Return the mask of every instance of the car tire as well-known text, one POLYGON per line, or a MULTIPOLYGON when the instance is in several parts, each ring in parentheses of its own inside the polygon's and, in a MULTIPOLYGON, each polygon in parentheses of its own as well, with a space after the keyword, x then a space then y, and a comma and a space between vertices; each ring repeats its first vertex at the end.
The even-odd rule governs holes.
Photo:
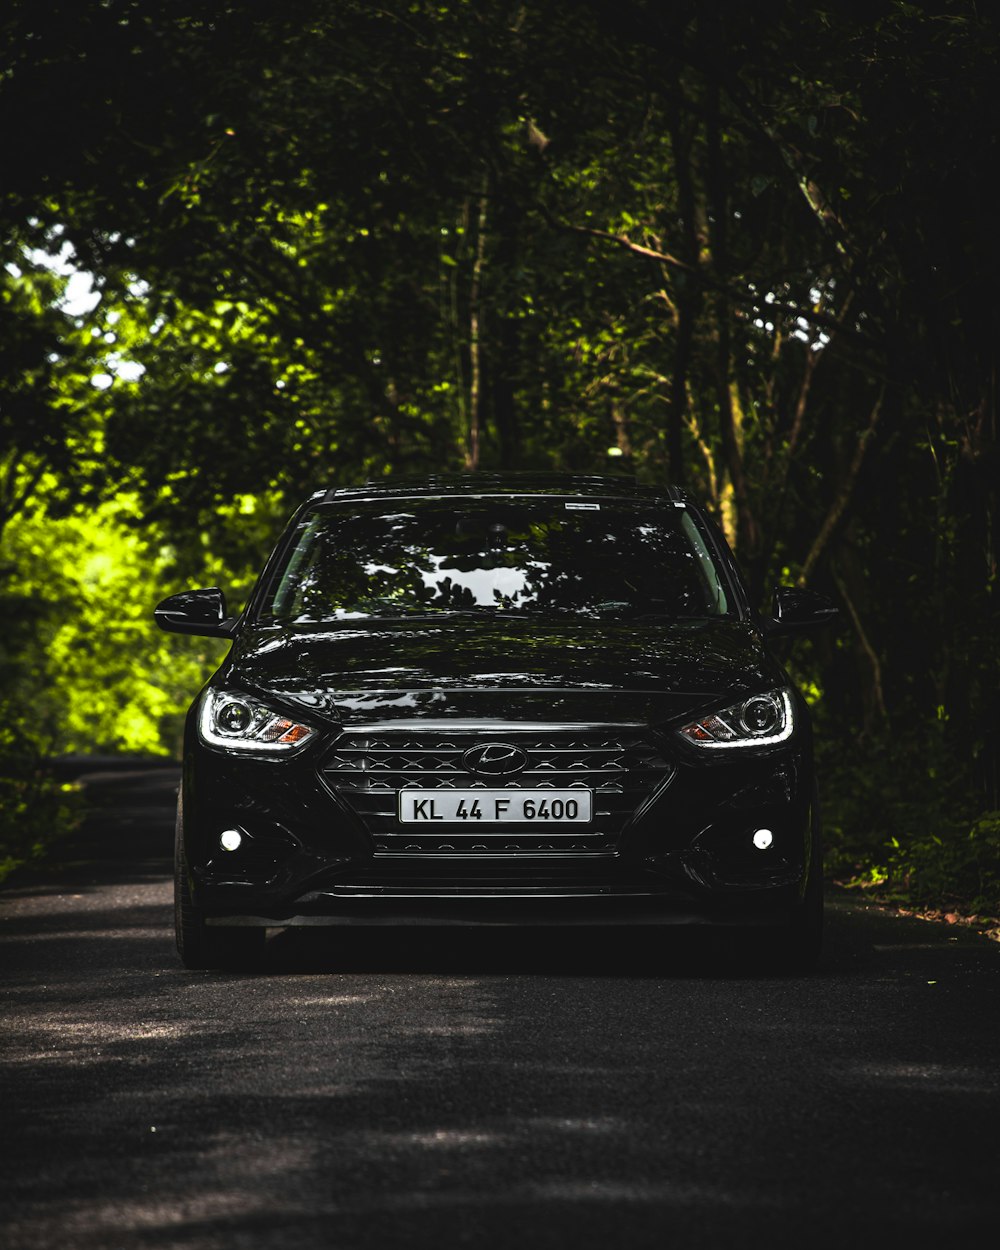
POLYGON ((207 926, 205 914, 192 900, 189 874, 184 843, 183 796, 179 792, 175 828, 174 882, 174 907, 176 948, 184 967, 190 969, 226 968, 250 971, 258 967, 263 959, 266 939, 266 929, 253 927, 224 928, 207 926))

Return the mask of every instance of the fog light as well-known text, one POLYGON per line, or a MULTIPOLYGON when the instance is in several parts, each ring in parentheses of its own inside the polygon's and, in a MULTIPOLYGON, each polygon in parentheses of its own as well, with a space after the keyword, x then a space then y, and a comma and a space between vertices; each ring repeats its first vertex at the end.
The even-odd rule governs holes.
POLYGON ((754 832, 752 840, 755 847, 760 850, 765 850, 771 847, 773 840, 773 834, 771 830, 767 829, 759 829, 754 832))
POLYGON ((237 850, 240 846, 244 837, 237 829, 226 829, 220 836, 219 842, 222 849, 232 852, 237 850))

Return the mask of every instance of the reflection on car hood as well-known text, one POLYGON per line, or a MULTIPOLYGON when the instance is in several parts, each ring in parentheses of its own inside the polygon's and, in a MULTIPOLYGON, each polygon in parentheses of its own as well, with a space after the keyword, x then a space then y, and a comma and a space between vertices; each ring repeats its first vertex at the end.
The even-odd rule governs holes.
POLYGON ((750 624, 726 620, 652 625, 563 624, 454 618, 442 623, 375 622, 329 628, 273 627, 244 631, 217 680, 280 698, 345 725, 389 719, 438 718, 588 722, 664 722, 697 710, 707 702, 782 682, 783 673, 765 651, 758 633, 750 624))

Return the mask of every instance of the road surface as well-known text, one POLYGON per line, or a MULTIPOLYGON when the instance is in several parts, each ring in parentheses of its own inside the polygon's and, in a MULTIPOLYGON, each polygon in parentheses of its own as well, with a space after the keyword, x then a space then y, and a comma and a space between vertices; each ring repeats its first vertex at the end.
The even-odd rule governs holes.
POLYGON ((842 898, 832 901, 827 952, 816 975, 789 979, 734 969, 702 935, 676 931, 365 929, 289 931, 272 938, 263 974, 186 972, 172 950, 169 868, 175 772, 163 768, 91 774, 88 791, 98 809, 55 868, 13 881, 0 895, 0 1143, 0 1244, 6 1249, 385 1247, 707 1247, 995 1244, 1000 1214, 1000 946, 947 926, 902 919, 842 898))

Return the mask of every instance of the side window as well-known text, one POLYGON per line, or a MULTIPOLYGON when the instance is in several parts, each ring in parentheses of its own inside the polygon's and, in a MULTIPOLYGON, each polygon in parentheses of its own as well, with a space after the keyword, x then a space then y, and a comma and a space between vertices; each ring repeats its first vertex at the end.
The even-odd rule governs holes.
POLYGON ((701 534, 688 512, 685 508, 681 514, 681 527, 695 554, 706 597, 706 605, 712 614, 725 615, 729 609, 727 596, 716 564, 701 534))
POLYGON ((320 524, 320 517, 314 514, 303 527, 295 547, 286 564, 279 583, 274 593, 270 609, 270 616, 281 618, 297 614, 297 608, 294 602, 301 594, 303 576, 307 559, 313 555, 315 536, 320 524))

